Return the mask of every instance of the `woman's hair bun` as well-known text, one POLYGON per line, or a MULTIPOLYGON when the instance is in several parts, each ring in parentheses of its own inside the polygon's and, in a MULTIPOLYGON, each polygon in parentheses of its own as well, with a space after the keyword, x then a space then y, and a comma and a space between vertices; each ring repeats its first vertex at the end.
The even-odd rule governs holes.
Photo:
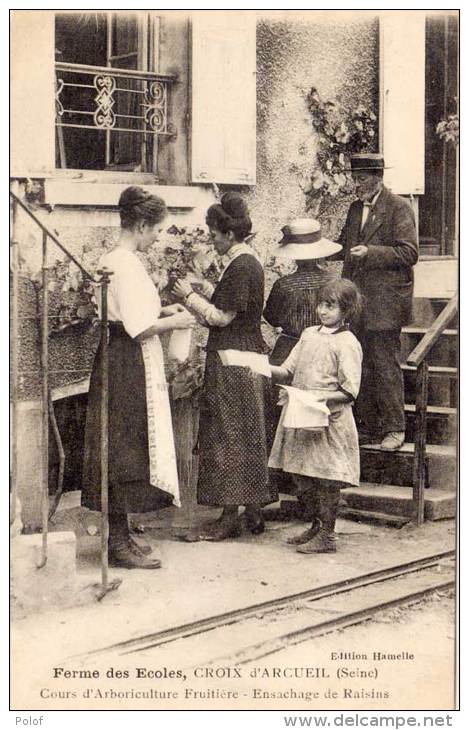
POLYGON ((220 202, 211 206, 207 211, 206 222, 209 227, 217 227, 224 235, 232 230, 237 241, 243 241, 250 232, 252 227, 252 223, 249 215, 249 211, 247 206, 239 194, 235 192, 226 192, 222 197, 220 202))
POLYGON ((152 195, 146 191, 142 188, 138 186, 130 186, 123 191, 119 199, 119 203, 118 204, 120 208, 128 208, 142 203, 148 200, 152 195))
POLYGON ((226 192, 221 199, 221 206, 226 213, 233 218, 241 218, 249 216, 249 211, 247 205, 239 194, 235 192, 226 192))
POLYGON ((133 228, 139 220, 143 220, 153 225, 162 221, 167 213, 166 205, 163 199, 138 186, 130 186, 121 193, 118 204, 122 228, 133 228))

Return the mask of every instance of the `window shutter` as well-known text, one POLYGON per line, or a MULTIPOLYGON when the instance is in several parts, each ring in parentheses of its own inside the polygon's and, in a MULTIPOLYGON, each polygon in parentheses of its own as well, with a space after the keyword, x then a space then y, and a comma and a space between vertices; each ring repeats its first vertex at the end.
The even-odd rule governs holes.
POLYGON ((26 177, 36 173, 51 172, 55 167, 55 141, 54 12, 32 10, 23 11, 12 11, 11 19, 11 176, 16 177, 26 177))
POLYGON ((385 172, 385 182, 396 194, 424 194, 425 118, 425 12, 399 12, 393 11, 380 18, 381 94, 381 143, 386 165, 391 168, 385 172))
POLYGON ((255 183, 256 155, 256 44, 255 14, 227 11, 218 13, 203 13, 194 17, 192 27, 192 181, 250 185, 255 183))

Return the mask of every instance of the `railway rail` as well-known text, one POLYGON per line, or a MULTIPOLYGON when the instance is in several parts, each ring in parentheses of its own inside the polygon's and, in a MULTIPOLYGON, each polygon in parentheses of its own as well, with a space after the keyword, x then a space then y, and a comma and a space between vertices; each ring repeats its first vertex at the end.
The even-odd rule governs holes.
POLYGON ((127 640, 106 646, 75 658, 84 660, 112 654, 121 656, 142 652, 149 652, 177 641, 200 637, 200 635, 258 619, 260 617, 298 606, 308 609, 320 607, 320 602, 347 593, 355 597, 364 589, 379 585, 396 583, 414 574, 428 574, 430 583, 414 587, 400 584, 394 595, 384 600, 378 600, 373 596, 371 601, 365 599, 358 607, 347 609, 332 617, 315 619, 308 616, 306 623, 274 636, 259 641, 247 647, 235 650, 228 656, 211 659, 207 664, 230 660, 232 664, 243 664, 263 657, 300 642, 371 619, 376 614, 390 608, 412 604, 440 591, 446 591, 454 586, 454 568, 450 563, 455 559, 455 550, 450 550, 371 572, 337 582, 255 604, 127 640), (445 571, 440 570, 446 561, 449 568, 445 571))

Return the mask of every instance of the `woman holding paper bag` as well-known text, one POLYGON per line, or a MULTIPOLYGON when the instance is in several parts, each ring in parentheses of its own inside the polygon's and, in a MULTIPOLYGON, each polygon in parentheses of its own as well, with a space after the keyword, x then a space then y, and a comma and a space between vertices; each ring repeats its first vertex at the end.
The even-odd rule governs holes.
MULTIPOLYGON (((139 187, 128 187, 120 196, 121 235, 117 247, 101 257, 99 268, 107 267, 111 273, 108 295, 109 335, 109 553, 111 565, 129 568, 159 568, 161 562, 149 552, 151 547, 135 543, 129 532, 127 513, 151 511, 172 504, 179 505, 178 480, 168 390, 159 335, 166 331, 190 328, 196 323, 194 318, 180 303, 162 308, 157 290, 136 253, 147 250, 157 239, 159 225, 167 213, 164 201, 139 187)), ((101 510, 100 493, 101 470, 99 449, 101 393, 101 346, 96 355, 91 376, 85 437, 82 504, 92 510, 101 510)))
POLYGON ((260 506, 277 500, 277 494, 268 482, 268 432, 271 406, 269 381, 266 375, 270 374, 260 327, 263 306, 264 284, 263 270, 252 249, 244 243, 252 227, 247 206, 237 193, 226 193, 219 204, 210 206, 206 218, 217 253, 226 256, 228 263, 210 301, 194 292, 190 284, 182 279, 172 289, 188 307, 200 315, 209 329, 204 387, 200 411, 198 502, 205 505, 224 507, 219 521, 205 526, 185 539, 221 540, 241 534, 237 508, 245 504, 247 525, 255 535, 264 529, 260 506), (260 373, 265 359, 264 376, 260 373))
POLYGON ((348 328, 348 323, 354 319, 360 308, 360 294, 353 283, 344 279, 335 281, 323 288, 319 294, 318 314, 321 324, 305 329, 298 343, 281 366, 271 366, 273 376, 279 383, 292 379, 292 388, 287 388, 286 403, 282 412, 268 466, 291 473, 299 494, 315 516, 311 528, 289 540, 301 553, 336 552, 334 530, 341 488, 359 484, 359 455, 358 436, 351 407, 358 394, 360 385, 362 354, 359 342, 348 328), (330 410, 327 426, 324 420, 324 404, 330 410))

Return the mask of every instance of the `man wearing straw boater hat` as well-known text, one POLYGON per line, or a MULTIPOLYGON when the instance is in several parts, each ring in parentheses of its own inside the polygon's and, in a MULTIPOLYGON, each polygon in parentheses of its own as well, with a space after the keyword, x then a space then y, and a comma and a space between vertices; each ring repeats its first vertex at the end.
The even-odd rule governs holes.
POLYGON ((351 169, 358 199, 351 205, 339 240, 343 247, 340 257, 344 259, 343 277, 351 280, 358 286, 365 300, 362 319, 358 334, 363 350, 363 366, 362 385, 356 407, 356 415, 362 442, 380 440, 382 450, 393 451, 402 447, 405 432, 403 379, 400 364, 400 329, 412 319, 413 267, 418 259, 418 244, 414 215, 410 204, 403 198, 390 192, 383 184, 384 160, 381 154, 362 153, 351 156, 351 169))

